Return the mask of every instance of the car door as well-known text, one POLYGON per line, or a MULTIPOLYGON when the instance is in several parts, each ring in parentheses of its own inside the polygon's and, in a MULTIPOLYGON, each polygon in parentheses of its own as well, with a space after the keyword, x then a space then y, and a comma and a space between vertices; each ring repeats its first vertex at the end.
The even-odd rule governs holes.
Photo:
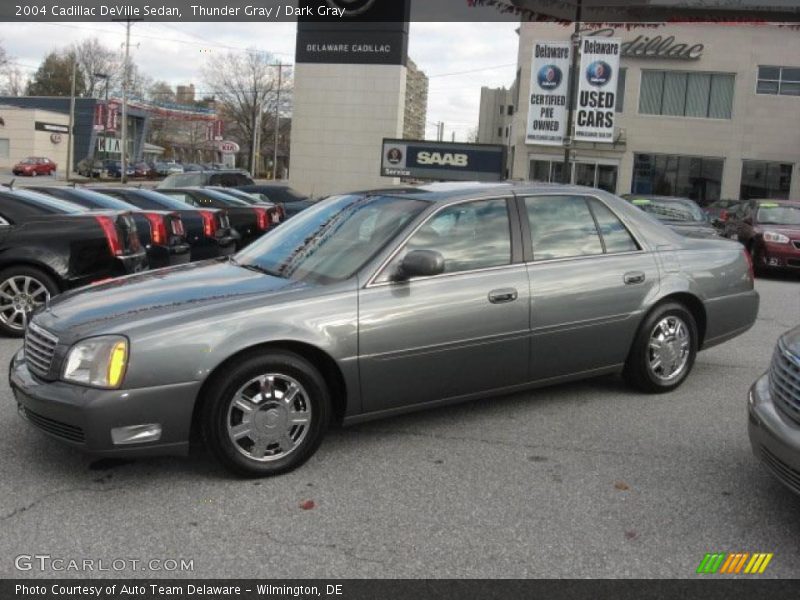
POLYGON ((531 380, 539 381, 596 371, 624 363, 649 298, 659 287, 659 275, 655 257, 634 236, 624 222, 599 196, 550 194, 520 198, 526 256, 531 288, 531 380))
POLYGON ((359 358, 363 409, 367 412, 392 409, 514 386, 526 381, 528 358, 529 289, 526 269, 521 260, 520 234, 513 202, 505 197, 459 203, 443 207, 429 217, 401 246, 384 268, 359 293, 359 358), (436 250, 444 256, 445 270, 441 275, 394 282, 392 276, 407 252, 420 249, 436 250))

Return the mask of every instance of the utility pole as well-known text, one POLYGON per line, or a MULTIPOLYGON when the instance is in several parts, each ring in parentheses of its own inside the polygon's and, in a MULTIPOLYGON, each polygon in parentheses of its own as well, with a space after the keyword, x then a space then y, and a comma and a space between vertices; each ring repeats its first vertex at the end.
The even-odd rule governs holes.
POLYGON ((280 128, 280 101, 282 82, 282 70, 284 64, 280 63, 276 66, 278 67, 278 83, 275 109, 274 126, 275 130, 274 135, 273 162, 272 171, 272 179, 277 181, 278 153, 278 144, 280 128))
POLYGON ((250 171, 253 178, 257 178, 258 153, 259 141, 259 132, 261 119, 262 105, 259 100, 258 89, 254 87, 253 92, 253 107, 254 111, 253 118, 253 127, 251 147, 251 160, 250 171))
POLYGON ((445 126, 444 122, 440 121, 436 123, 437 127, 437 140, 438 142, 442 142, 444 137, 444 126, 445 126))
POLYGON ((75 103, 76 85, 77 59, 76 55, 73 51, 72 58, 71 89, 70 96, 69 126, 67 152, 66 180, 69 181, 71 174, 74 149, 74 138, 73 134, 75 115, 75 103))
POLYGON ((571 37, 571 42, 572 54, 571 61, 567 120, 566 137, 564 145, 564 155, 562 171, 562 183, 566 184, 571 183, 571 151, 574 144, 573 138, 574 128, 574 115, 576 100, 577 80, 580 75, 578 72, 578 59, 580 48, 580 36, 582 12, 582 0, 577 0, 576 7, 576 13, 573 33, 571 37))
POLYGON ((129 80, 130 31, 132 22, 144 20, 140 19, 124 18, 126 19, 112 19, 115 21, 125 21, 126 25, 126 35, 123 70, 122 93, 122 117, 121 140, 121 183, 127 183, 127 100, 129 80))

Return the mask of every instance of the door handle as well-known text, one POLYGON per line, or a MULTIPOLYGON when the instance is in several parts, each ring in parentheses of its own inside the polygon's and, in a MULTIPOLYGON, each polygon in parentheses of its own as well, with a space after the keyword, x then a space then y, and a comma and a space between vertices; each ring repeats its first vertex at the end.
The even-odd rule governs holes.
POLYGON ((515 301, 518 296, 517 290, 513 288, 505 288, 503 289, 494 290, 489 293, 488 299, 491 303, 496 304, 511 302, 515 301))
POLYGON ((624 284, 629 285, 639 284, 644 282, 646 278, 645 273, 641 272, 629 272, 624 275, 624 284))

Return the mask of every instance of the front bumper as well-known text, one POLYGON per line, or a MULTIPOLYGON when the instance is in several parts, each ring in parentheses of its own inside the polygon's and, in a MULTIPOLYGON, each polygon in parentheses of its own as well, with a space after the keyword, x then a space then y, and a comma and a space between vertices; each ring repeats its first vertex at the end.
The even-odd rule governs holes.
POLYGON ((188 453, 193 409, 201 383, 197 382, 124 390, 105 390, 90 388, 58 381, 46 382, 34 377, 27 368, 23 349, 10 362, 9 383, 14 395, 20 415, 39 429, 62 442, 94 455, 109 457, 133 457, 163 455, 184 455, 188 453), (132 431, 144 425, 160 425, 160 438, 147 442, 119 443, 119 431, 132 431), (112 437, 112 430, 116 430, 117 444, 112 437))
POLYGON ((754 453, 774 476, 793 492, 800 494, 800 425, 787 417, 774 403, 769 388, 769 379, 766 373, 754 383, 750 390, 748 401, 749 410, 748 433, 754 453))
POLYGON ((795 247, 793 242, 786 244, 764 243, 759 254, 759 264, 756 266, 761 269, 785 269, 800 270, 800 248, 795 247))

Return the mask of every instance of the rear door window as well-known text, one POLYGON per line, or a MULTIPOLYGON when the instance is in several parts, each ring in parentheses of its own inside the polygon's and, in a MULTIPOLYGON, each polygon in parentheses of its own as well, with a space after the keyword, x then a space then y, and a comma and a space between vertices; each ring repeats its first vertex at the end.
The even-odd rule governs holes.
POLYGON ((638 245, 628 230, 618 217, 604 204, 595 198, 590 198, 589 201, 590 206, 599 228, 606 253, 615 253, 636 251, 640 249, 638 245))
POLYGON ((585 197, 579 196, 533 196, 524 199, 532 240, 533 257, 535 261, 603 254, 603 247, 600 236, 585 197))

